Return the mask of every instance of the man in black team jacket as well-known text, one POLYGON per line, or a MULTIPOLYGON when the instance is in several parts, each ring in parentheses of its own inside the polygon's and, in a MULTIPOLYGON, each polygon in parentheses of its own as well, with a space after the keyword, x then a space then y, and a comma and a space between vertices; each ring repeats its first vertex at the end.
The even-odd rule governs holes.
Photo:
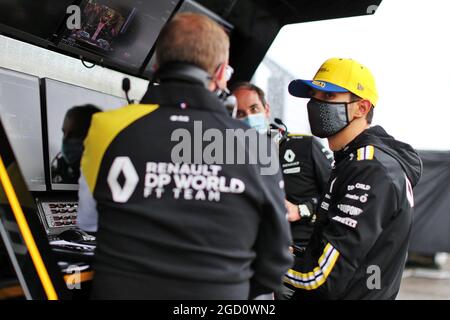
MULTIPOLYGON (((197 125, 225 134, 226 129, 249 129, 243 122, 232 119, 217 95, 218 90, 226 90, 228 57, 228 38, 219 26, 204 16, 186 13, 175 16, 164 28, 159 38, 156 53, 159 66, 154 81, 159 84, 150 86, 140 105, 135 105, 95 115, 85 145, 80 186, 89 188, 98 209, 98 225, 93 298, 105 299, 246 299, 274 291, 281 283, 284 274, 293 263, 289 253, 290 235, 286 215, 282 178, 279 170, 270 175, 261 175, 261 164, 209 164, 195 158, 204 152, 195 148, 198 143, 202 144, 197 125), (180 144, 188 144, 191 137, 194 148, 191 163, 173 160, 180 144)), ((183 152, 192 152, 189 146, 183 152)))
POLYGON ((407 144, 397 141, 378 126, 369 128, 378 98, 374 78, 368 69, 354 60, 333 58, 323 64, 312 81, 296 80, 289 85, 289 92, 296 97, 311 98, 308 104, 308 114, 313 135, 328 139, 330 147, 334 152, 335 161, 326 193, 320 203, 318 212, 319 220, 306 251, 296 254, 294 267, 285 274, 284 282, 296 290, 292 299, 394 299, 398 292, 404 267, 413 220, 412 210, 414 203, 412 188, 417 184, 421 175, 422 165, 417 153, 407 144))
MULTIPOLYGON (((324 192, 331 170, 331 160, 332 156, 317 138, 307 135, 285 133, 283 138, 278 139, 279 153, 279 158, 284 180, 287 206, 291 208, 288 218, 290 222, 293 244, 299 248, 306 247, 314 228, 315 213, 320 195, 324 192)), ((247 82, 240 82, 234 85, 232 92, 237 101, 237 108, 236 117, 250 126, 264 133, 269 132, 270 107, 263 90, 254 84, 247 82)))
POLYGON ((330 153, 317 138, 308 135, 288 134, 287 137, 280 142, 279 149, 280 163, 285 183, 286 199, 286 204, 290 213, 289 218, 294 245, 298 248, 303 248, 308 244, 314 228, 314 224, 316 220, 316 212, 319 199, 324 192, 330 175, 332 155, 330 153))

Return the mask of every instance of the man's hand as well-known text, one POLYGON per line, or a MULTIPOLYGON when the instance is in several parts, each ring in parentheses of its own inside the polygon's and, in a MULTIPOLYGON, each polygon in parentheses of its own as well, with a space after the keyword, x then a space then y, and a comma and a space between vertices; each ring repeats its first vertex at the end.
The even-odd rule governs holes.
POLYGON ((287 200, 285 200, 285 205, 287 210, 288 216, 288 221, 291 222, 299 221, 301 218, 299 209, 298 205, 296 205, 292 203, 287 200))

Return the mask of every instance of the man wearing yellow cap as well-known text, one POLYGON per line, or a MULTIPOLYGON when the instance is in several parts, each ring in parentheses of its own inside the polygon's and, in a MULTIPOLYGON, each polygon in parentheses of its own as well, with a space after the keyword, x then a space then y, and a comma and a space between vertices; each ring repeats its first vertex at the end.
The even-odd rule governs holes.
MULTIPOLYGON (((294 79, 289 86, 290 95, 310 99, 307 108, 312 133, 319 137, 328 139, 335 161, 326 192, 322 197, 317 213, 319 221, 307 249, 303 252, 296 252, 295 265, 285 274, 284 284, 295 291, 291 299, 395 299, 399 289, 413 221, 412 210, 414 203, 412 188, 417 184, 422 172, 421 160, 411 146, 396 140, 390 136, 379 126, 370 127, 378 97, 374 77, 367 68, 354 60, 335 58, 326 61, 320 68, 312 81, 294 79)), ((288 210, 296 210, 295 206, 288 206, 288 210)))

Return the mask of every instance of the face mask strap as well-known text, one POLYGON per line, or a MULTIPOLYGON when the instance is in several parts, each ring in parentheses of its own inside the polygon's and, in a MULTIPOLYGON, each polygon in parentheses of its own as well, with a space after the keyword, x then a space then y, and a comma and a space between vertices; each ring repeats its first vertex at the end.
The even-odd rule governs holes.
POLYGON ((320 103, 328 104, 332 105, 347 104, 345 105, 353 104, 353 103, 361 101, 362 99, 355 100, 348 102, 337 102, 321 100, 313 97, 309 98, 312 100, 314 100, 320 103))
POLYGON ((346 113, 347 123, 350 124, 351 120, 350 122, 348 111, 348 107, 349 105, 354 103, 357 102, 361 101, 361 99, 357 100, 355 100, 347 103, 345 104, 346 106, 346 113))

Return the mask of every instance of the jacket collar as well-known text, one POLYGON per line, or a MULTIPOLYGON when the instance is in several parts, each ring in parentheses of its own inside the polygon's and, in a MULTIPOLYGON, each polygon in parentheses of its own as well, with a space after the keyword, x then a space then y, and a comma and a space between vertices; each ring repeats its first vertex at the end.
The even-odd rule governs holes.
POLYGON ((141 101, 142 104, 157 104, 163 107, 168 107, 186 109, 195 109, 224 114, 228 115, 226 108, 216 95, 199 84, 195 84, 183 81, 171 81, 156 85, 151 84, 141 101))
POLYGON ((387 136, 387 134, 383 128, 379 126, 375 126, 369 128, 365 130, 361 133, 353 140, 346 146, 341 150, 334 152, 334 158, 337 163, 346 158, 352 153, 358 149, 362 147, 366 146, 374 142, 374 137, 381 136, 387 136))

